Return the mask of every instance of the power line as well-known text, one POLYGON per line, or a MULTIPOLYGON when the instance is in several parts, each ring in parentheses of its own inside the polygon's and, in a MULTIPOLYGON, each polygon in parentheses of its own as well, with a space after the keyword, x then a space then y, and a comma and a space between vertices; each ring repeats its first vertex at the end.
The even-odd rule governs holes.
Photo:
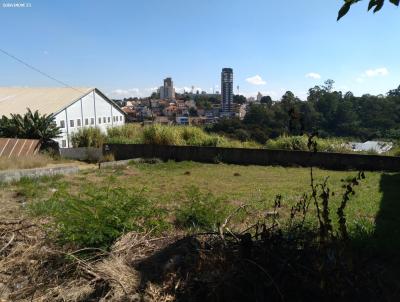
POLYGON ((52 80, 68 88, 69 88, 73 89, 82 93, 83 92, 71 86, 66 83, 55 78, 42 71, 35 67, 29 64, 8 52, 0 48, 0 52, 1 52, 6 55, 20 63, 29 68, 52 80))

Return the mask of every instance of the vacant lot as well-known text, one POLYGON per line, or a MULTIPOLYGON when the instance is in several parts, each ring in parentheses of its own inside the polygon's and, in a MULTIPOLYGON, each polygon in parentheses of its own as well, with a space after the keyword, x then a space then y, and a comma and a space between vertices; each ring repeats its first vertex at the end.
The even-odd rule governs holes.
POLYGON ((309 292, 315 292, 314 301, 320 301, 324 297, 336 297, 337 292, 364 301, 375 300, 383 295, 386 301, 398 301, 399 291, 398 273, 400 265, 398 260, 400 225, 398 197, 400 174, 386 173, 365 173, 365 179, 356 180, 357 171, 340 172, 314 169, 314 184, 326 183, 330 193, 319 186, 316 194, 320 208, 324 202, 319 195, 329 196, 329 207, 334 233, 340 230, 337 211, 349 182, 358 182, 345 210, 350 238, 338 236, 325 237, 319 232, 322 228, 308 228, 318 222, 314 203, 310 203, 305 226, 298 229, 296 224, 289 224, 292 208, 306 194, 310 195, 310 169, 212 164, 161 162, 144 163, 132 163, 126 167, 115 169, 86 169, 75 175, 26 179, 0 187, 0 300, 4 297, 6 301, 96 301, 108 296, 110 301, 123 301, 125 297, 142 296, 154 301, 186 301, 187 297, 198 296, 200 301, 209 300, 208 292, 213 292, 214 301, 222 301, 218 296, 228 292, 233 294, 229 301, 238 294, 246 298, 250 294, 258 297, 259 290, 252 290, 253 285, 262 283, 271 297, 308 296, 309 292), (263 222, 252 228, 250 239, 255 245, 249 249, 244 232, 259 219, 263 222), (274 276, 276 283, 270 283, 265 271, 274 276), (260 225, 273 231, 260 233, 260 225), (327 292, 320 280, 324 280, 331 291, 327 292), (280 208, 273 207, 279 194, 280 208), (232 217, 228 224, 223 223, 227 217, 232 217), (227 282, 217 282, 227 277, 227 282))
MULTIPOLYGON (((79 174, 65 177, 45 178, 37 180, 26 180, 2 187, 1 194, 1 216, 9 216, 18 217, 27 213, 21 209, 37 201, 47 199, 61 188, 65 188, 73 194, 77 194, 88 187, 119 187, 129 190, 140 190, 160 207, 171 209, 178 207, 191 187, 197 187, 202 193, 211 193, 215 196, 223 199, 225 203, 234 206, 238 206, 242 204, 250 204, 259 209, 271 210, 277 194, 282 196, 282 211, 288 213, 292 205, 300 199, 304 193, 310 194, 310 169, 304 168, 295 168, 204 164, 189 162, 167 162, 165 163, 133 163, 126 168, 83 171, 79 174)), ((399 175, 387 173, 367 172, 366 177, 356 189, 356 194, 352 196, 346 210, 348 224, 350 229, 355 228, 368 232, 373 230, 376 218, 384 212, 387 217, 386 222, 396 226, 398 219, 396 214, 399 207, 396 202, 398 193, 400 189, 398 185, 399 175)), ((322 183, 326 178, 331 194, 330 201, 333 221, 336 220, 336 209, 340 202, 344 191, 343 185, 345 181, 357 175, 357 171, 331 171, 314 169, 315 183, 322 183)))

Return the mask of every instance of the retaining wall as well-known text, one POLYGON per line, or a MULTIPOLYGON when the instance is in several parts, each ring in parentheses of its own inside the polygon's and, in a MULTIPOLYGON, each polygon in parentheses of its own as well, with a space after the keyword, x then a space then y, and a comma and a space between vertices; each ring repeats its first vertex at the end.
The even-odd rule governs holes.
POLYGON ((74 174, 79 172, 79 167, 75 166, 62 166, 60 167, 42 168, 28 169, 12 170, 0 171, 0 182, 4 182, 19 181, 22 177, 35 178, 43 176, 50 176, 62 174, 74 174))
POLYGON ((400 157, 394 157, 374 155, 349 154, 321 152, 315 153, 303 151, 272 150, 262 149, 229 148, 211 147, 183 146, 154 145, 138 144, 108 144, 103 146, 103 153, 112 153, 116 160, 122 160, 134 158, 159 158, 165 160, 188 161, 193 161, 209 163, 222 162, 231 164, 254 165, 300 166, 307 167, 314 166, 328 169, 343 170, 353 169, 355 170, 378 171, 400 171, 400 157))
POLYGON ((64 158, 77 160, 86 161, 99 161, 102 159, 103 155, 102 149, 100 148, 80 147, 82 148, 60 148, 60 156, 64 158))

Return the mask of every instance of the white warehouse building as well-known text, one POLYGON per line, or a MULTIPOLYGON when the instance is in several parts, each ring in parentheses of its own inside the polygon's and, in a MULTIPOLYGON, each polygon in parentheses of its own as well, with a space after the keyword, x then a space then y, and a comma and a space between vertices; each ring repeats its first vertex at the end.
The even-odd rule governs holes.
POLYGON ((95 88, 24 88, 0 87, 0 117, 4 115, 9 116, 12 114, 25 114, 28 108, 34 111, 38 110, 40 114, 54 115, 55 121, 62 131, 61 137, 55 139, 61 148, 72 147, 70 138, 72 133, 83 127, 99 127, 104 133, 108 127, 123 125, 125 122, 125 114, 113 101, 109 99, 99 90, 95 88))

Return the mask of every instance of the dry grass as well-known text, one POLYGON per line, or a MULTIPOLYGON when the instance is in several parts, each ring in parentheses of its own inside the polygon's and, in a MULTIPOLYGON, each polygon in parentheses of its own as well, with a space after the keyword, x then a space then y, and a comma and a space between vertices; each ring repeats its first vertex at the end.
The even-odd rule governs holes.
POLYGON ((0 301, 49 301, 109 301, 113 302, 122 301, 139 301, 141 297, 146 296, 146 301, 173 301, 172 296, 163 293, 163 289, 152 283, 142 284, 142 278, 140 273, 135 267, 135 263, 142 260, 176 239, 176 237, 166 238, 150 238, 149 234, 129 233, 121 237, 112 248, 110 252, 94 249, 75 250, 71 247, 60 247, 46 237, 40 221, 34 223, 26 220, 0 221, 0 301))
POLYGON ((28 156, 24 157, 9 157, 11 158, 0 157, 0 170, 25 169, 43 167, 47 166, 47 165, 55 162, 56 161, 49 156, 41 154, 37 154, 37 155, 28 156))

